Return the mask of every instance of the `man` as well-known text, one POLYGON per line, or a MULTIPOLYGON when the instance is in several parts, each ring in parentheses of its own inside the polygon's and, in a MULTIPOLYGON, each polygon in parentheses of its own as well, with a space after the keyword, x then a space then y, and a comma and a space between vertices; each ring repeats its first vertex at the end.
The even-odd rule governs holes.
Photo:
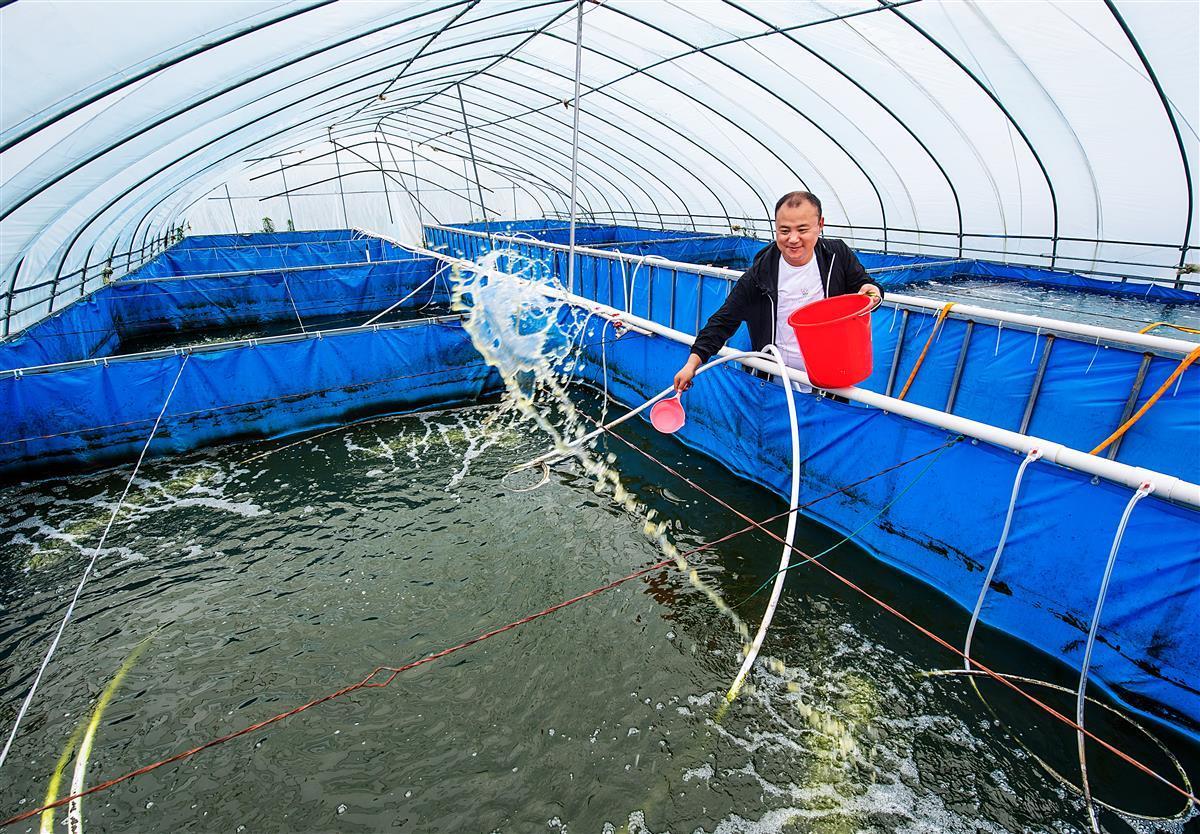
POLYGON ((760 251, 747 271, 739 278, 729 296, 696 337, 689 359, 674 377, 674 388, 680 392, 690 388, 695 371, 719 351, 743 321, 747 324, 753 349, 758 350, 773 342, 779 349, 787 365, 798 368, 804 367, 795 335, 786 320, 794 310, 813 301, 842 294, 861 293, 881 301, 883 292, 870 278, 856 256, 843 241, 820 237, 824 222, 819 198, 806 191, 793 191, 780 198, 775 207, 776 243, 760 251))

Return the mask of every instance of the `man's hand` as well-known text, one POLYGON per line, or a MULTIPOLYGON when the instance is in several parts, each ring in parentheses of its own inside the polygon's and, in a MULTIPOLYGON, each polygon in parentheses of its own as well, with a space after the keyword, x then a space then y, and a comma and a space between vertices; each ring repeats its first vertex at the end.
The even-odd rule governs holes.
POLYGON ((681 392, 688 390, 692 386, 692 381, 697 369, 703 363, 698 355, 693 353, 689 355, 688 359, 684 366, 675 375, 673 384, 676 391, 681 392))
POLYGON ((857 294, 863 294, 872 299, 873 307, 878 305, 882 300, 882 295, 880 290, 876 285, 868 283, 863 285, 859 290, 857 294))

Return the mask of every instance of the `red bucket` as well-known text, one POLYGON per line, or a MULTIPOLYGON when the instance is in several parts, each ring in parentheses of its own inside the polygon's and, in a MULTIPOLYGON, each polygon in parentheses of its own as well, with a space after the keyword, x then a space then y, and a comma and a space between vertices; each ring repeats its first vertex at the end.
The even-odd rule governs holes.
POLYGON ((808 375, 813 385, 823 388, 840 388, 855 385, 871 376, 873 359, 870 319, 873 299, 865 294, 847 294, 821 300, 805 305, 790 314, 787 321, 795 333, 808 375))

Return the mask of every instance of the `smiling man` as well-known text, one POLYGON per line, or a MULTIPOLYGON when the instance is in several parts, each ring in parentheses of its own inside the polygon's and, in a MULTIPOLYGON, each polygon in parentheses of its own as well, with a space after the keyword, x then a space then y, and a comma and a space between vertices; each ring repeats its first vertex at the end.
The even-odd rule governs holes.
POLYGON ((785 195, 777 202, 775 211, 776 241, 757 254, 751 266, 739 279, 721 308, 711 317, 695 339, 689 359, 674 377, 675 390, 687 390, 697 369, 721 348, 744 321, 747 325, 753 349, 758 350, 772 343, 778 346, 788 366, 802 369, 804 365, 794 333, 787 323, 788 316, 796 309, 813 301, 838 295, 860 293, 881 300, 883 292, 874 284, 853 252, 843 241, 820 237, 824 222, 819 198, 806 191, 794 191, 785 195))

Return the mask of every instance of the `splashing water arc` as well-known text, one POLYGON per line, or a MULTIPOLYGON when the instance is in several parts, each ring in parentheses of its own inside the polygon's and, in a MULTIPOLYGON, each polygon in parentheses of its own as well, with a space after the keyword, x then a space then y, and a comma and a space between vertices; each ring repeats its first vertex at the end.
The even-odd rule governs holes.
POLYGON ((613 500, 642 523, 644 533, 734 625, 744 649, 751 637, 748 627, 721 595, 701 578, 666 535, 667 525, 626 489, 611 461, 592 455, 583 444, 570 443, 587 433, 579 411, 568 394, 571 372, 592 316, 555 295, 565 289, 547 265, 509 250, 497 250, 484 255, 473 269, 456 266, 452 272, 452 309, 464 314, 464 326, 478 352, 502 377, 510 404, 544 432, 560 455, 576 459, 595 482, 598 495, 610 491, 613 500), (550 417, 551 408, 538 407, 542 402, 563 414, 559 425, 550 417))

